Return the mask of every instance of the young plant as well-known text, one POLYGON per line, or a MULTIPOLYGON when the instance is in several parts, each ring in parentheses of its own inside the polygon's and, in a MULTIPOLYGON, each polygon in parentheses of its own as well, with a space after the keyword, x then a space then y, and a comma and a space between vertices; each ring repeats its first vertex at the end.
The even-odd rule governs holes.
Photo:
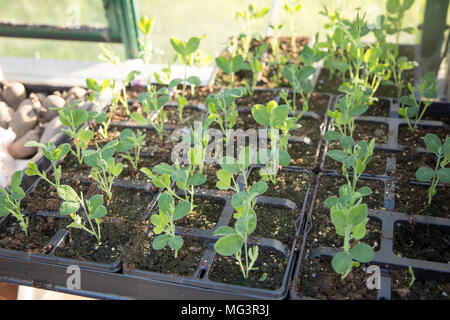
POLYGON ((433 197, 437 192, 436 188, 440 181, 444 183, 450 183, 450 168, 445 167, 450 163, 450 136, 446 136, 444 144, 442 144, 440 139, 435 135, 428 132, 424 138, 423 138, 427 147, 427 151, 432 153, 436 155, 436 164, 434 169, 426 166, 419 168, 416 172, 416 177, 418 181, 425 182, 432 182, 428 190, 428 205, 430 205, 433 197))
POLYGON ((325 141, 330 141, 335 140, 339 141, 343 149, 343 150, 329 150, 326 155, 342 164, 342 171, 346 178, 348 184, 356 191, 356 185, 360 177, 363 173, 367 165, 372 158, 375 144, 375 139, 372 139, 369 144, 365 141, 360 141, 356 145, 352 137, 343 135, 336 131, 328 131, 323 137, 325 141), (349 173, 350 168, 353 168, 353 174, 351 180, 349 173))
POLYGON ((93 79, 89 78, 85 80, 87 87, 95 93, 88 94, 88 99, 101 108, 97 100, 104 91, 108 88, 112 88, 113 95, 111 103, 108 108, 109 110, 109 117, 107 112, 101 110, 95 115, 95 120, 100 126, 98 131, 102 137, 106 139, 108 135, 108 130, 114 114, 116 108, 117 108, 120 97, 120 91, 115 90, 116 85, 116 81, 111 81, 107 79, 104 80, 100 83, 93 79))
POLYGON ((291 48, 295 51, 297 50, 296 46, 296 42, 297 34, 295 26, 296 22, 296 19, 295 19, 297 12, 301 9, 302 5, 301 5, 299 0, 295 0, 291 5, 287 3, 284 5, 284 9, 287 14, 288 14, 289 18, 289 22, 291 38, 291 48))
POLYGON ((221 169, 217 171, 218 182, 215 184, 218 189, 226 191, 230 189, 237 193, 241 192, 241 188, 237 180, 238 176, 236 175, 240 174, 244 181, 244 190, 248 190, 248 184, 247 180, 248 172, 250 166, 255 159, 254 159, 256 155, 254 150, 248 146, 240 151, 237 159, 233 157, 227 156, 222 157, 219 162, 221 169))
POLYGON ((177 258, 178 252, 183 246, 183 238, 175 233, 175 221, 181 219, 191 212, 191 206, 189 202, 185 200, 180 200, 176 205, 172 195, 166 191, 161 194, 158 200, 159 214, 153 214, 151 217, 151 221, 154 226, 153 230, 158 236, 153 239, 152 246, 154 250, 160 250, 167 246, 174 250, 174 257, 177 258))
POLYGON ((427 109, 431 104, 431 99, 437 98, 438 90, 436 86, 437 82, 434 72, 429 72, 431 73, 426 74, 422 82, 418 87, 419 89, 419 93, 418 100, 416 100, 415 93, 415 88, 408 82, 408 88, 411 93, 407 96, 403 96, 399 99, 401 106, 399 109, 399 114, 405 118, 411 131, 411 132, 415 132, 416 129, 427 109), (420 105, 420 101, 424 100, 422 109, 421 111, 420 105), (414 118, 414 123, 412 126, 410 118, 414 118))
POLYGON ((246 63, 246 65, 245 69, 250 70, 251 70, 252 74, 252 82, 251 86, 244 78, 243 82, 247 90, 251 96, 253 96, 255 88, 256 88, 258 77, 263 68, 263 65, 261 61, 261 58, 266 49, 268 45, 269 44, 265 43, 258 49, 257 53, 253 56, 253 54, 249 53, 248 59, 248 63, 246 63))
POLYGON ((333 196, 328 197, 325 201, 325 206, 330 209, 330 215, 332 223, 336 229, 336 233, 344 238, 343 250, 337 253, 332 260, 332 268, 344 279, 351 271, 353 267, 357 267, 362 263, 368 263, 374 258, 374 252, 371 246, 360 241, 366 234, 366 225, 369 220, 368 215, 368 210, 367 205, 362 203, 362 197, 372 194, 370 187, 363 187, 355 191, 350 185, 346 184, 340 187, 339 192, 339 197, 333 196), (353 239, 356 244, 351 246, 353 239))
POLYGON ((331 150, 326 155, 337 161, 342 163, 342 170, 347 180, 347 184, 341 186, 339 190, 339 197, 331 196, 326 199, 324 205, 330 209, 330 214, 331 220, 336 229, 337 234, 344 237, 344 241, 343 250, 336 254, 332 261, 333 270, 342 275, 343 280, 354 267, 358 267, 360 262, 365 263, 369 262, 373 259, 374 253, 372 248, 368 245, 359 241, 366 235, 366 227, 368 220, 368 212, 367 205, 362 203, 362 197, 372 194, 371 189, 366 186, 356 190, 357 183, 359 179, 372 157, 375 143, 375 138, 368 144, 365 140, 355 144, 352 137, 343 135, 336 131, 328 131, 324 136, 324 140, 338 140, 344 150, 331 150), (351 247, 350 242, 357 239, 357 244, 351 247), (353 168, 353 175, 351 180, 349 173, 350 168, 353 168))
POLYGON ((136 134, 130 129, 126 128, 121 132, 120 136, 120 140, 116 148, 117 152, 121 152, 120 156, 130 161, 135 171, 139 170, 138 169, 138 165, 140 158, 140 152, 146 135, 141 133, 138 129, 136 134), (129 151, 131 148, 133 151, 134 157, 129 151))
MULTIPOLYGON (((139 37, 138 41, 140 49, 139 53, 139 57, 143 60, 144 64, 148 64, 151 62, 154 51, 151 40, 150 36, 153 26, 154 21, 155 17, 149 18, 146 16, 142 16, 139 21, 137 26, 143 35, 139 37)), ((149 85, 152 82, 148 82, 149 85)))
POLYGON ((297 115, 296 98, 297 93, 301 95, 303 102, 302 110, 297 116, 299 120, 303 116, 304 112, 308 111, 309 107, 309 102, 311 94, 313 89, 312 81, 308 78, 317 71, 315 68, 309 65, 306 65, 302 67, 299 67, 293 64, 292 64, 283 68, 283 73, 284 77, 288 80, 291 85, 293 89, 293 96, 291 113, 297 115))
POLYGON ((71 146, 67 143, 60 145, 56 147, 52 142, 48 142, 45 144, 41 144, 35 141, 30 141, 25 144, 25 147, 37 147, 41 149, 45 157, 50 161, 53 168, 53 172, 55 180, 55 182, 51 181, 47 176, 46 172, 44 171, 41 172, 37 166, 34 162, 28 162, 29 168, 24 172, 28 176, 39 176, 57 189, 60 185, 61 173, 61 166, 57 164, 64 156, 70 152, 71 146))
POLYGON ((276 73, 274 76, 274 81, 277 87, 278 86, 282 77, 282 73, 284 66, 288 63, 290 59, 290 55, 283 56, 280 49, 280 42, 278 34, 283 25, 282 24, 276 25, 270 24, 269 26, 273 31, 274 33, 271 39, 270 43, 272 51, 273 60, 269 62, 269 67, 273 67, 276 66, 276 73))
POLYGON ((123 169, 123 164, 119 162, 117 165, 113 156, 114 156, 118 142, 116 139, 106 144, 104 147, 100 148, 97 145, 97 150, 88 149, 83 152, 85 164, 92 168, 90 172, 91 177, 98 183, 98 187, 106 193, 110 200, 112 197, 112 188, 114 181, 121 173, 123 169))
POLYGON ((236 211, 233 216, 236 220, 234 227, 224 226, 220 227, 214 232, 214 236, 220 237, 214 245, 215 251, 223 256, 234 256, 239 264, 244 279, 248 278, 250 271, 259 270, 254 265, 258 259, 259 251, 257 244, 251 247, 248 246, 248 238, 253 233, 256 228, 257 222, 257 217, 254 208, 256 201, 256 197, 263 194, 267 189, 267 183, 260 181, 251 186, 247 191, 236 193, 232 198, 232 206, 236 211))
POLYGON ((82 152, 86 149, 90 141, 93 137, 93 132, 82 125, 87 121, 92 120, 95 116, 97 112, 89 112, 82 108, 77 108, 77 103, 73 104, 72 105, 69 101, 67 106, 63 108, 55 108, 58 112, 60 121, 63 125, 67 127, 62 129, 62 133, 63 132, 72 139, 75 146, 75 151, 71 148, 70 150, 76 157, 80 166, 83 162, 83 156, 82 152))
POLYGON ((163 140, 164 125, 167 113, 167 112, 163 110, 164 105, 169 101, 169 97, 167 94, 167 88, 162 88, 157 91, 155 86, 151 85, 149 92, 142 93, 138 96, 138 100, 141 104, 144 115, 138 112, 131 113, 130 117, 140 125, 143 126, 150 125, 156 130, 161 141, 163 140))
POLYGON ((153 171, 147 168, 141 168, 140 171, 147 175, 155 186, 159 188, 166 189, 169 194, 181 201, 186 201, 191 204, 191 208, 194 209, 194 188, 206 182, 206 177, 201 174, 192 172, 186 168, 182 167, 177 163, 173 167, 165 163, 161 163, 153 167, 153 171), (176 187, 184 193, 184 198, 178 195, 172 186, 172 182, 176 183, 176 187))
POLYGON ((258 151, 258 163, 264 163, 266 166, 258 171, 265 182, 269 180, 275 185, 279 165, 284 166, 288 166, 290 163, 290 156, 287 150, 289 136, 289 131, 298 127, 295 118, 289 118, 289 107, 286 105, 278 105, 274 100, 265 105, 256 104, 252 109, 252 113, 253 117, 258 124, 267 127, 269 138, 271 142, 271 149, 262 149, 258 151), (284 134, 280 137, 280 130, 284 134))
POLYGON ((100 226, 102 218, 107 215, 107 210, 103 203, 103 196, 99 194, 94 195, 87 200, 84 200, 83 193, 79 196, 71 186, 65 185, 60 185, 57 190, 58 195, 64 200, 60 207, 60 211, 61 215, 69 215, 74 221, 67 226, 69 228, 77 228, 85 231, 94 236, 99 243, 101 240, 101 230, 100 226), (78 213, 81 208, 84 213, 83 217, 78 213))
POLYGON ((417 61, 408 61, 407 57, 398 57, 398 49, 394 46, 390 46, 386 44, 385 46, 386 50, 386 61, 388 62, 393 80, 384 80, 383 83, 385 85, 395 86, 396 90, 396 94, 397 98, 400 98, 403 90, 404 82, 402 78, 403 71, 414 69, 413 68, 418 66, 417 61))
POLYGON ((233 87, 234 79, 234 74, 240 70, 243 70, 248 68, 244 61, 244 60, 243 56, 239 54, 235 56, 229 60, 222 56, 216 57, 215 61, 216 61, 217 66, 225 73, 230 75, 230 89, 234 88, 233 87))
POLYGON ((181 98, 177 93, 176 99, 178 107, 179 115, 179 119, 181 123, 182 119, 182 112, 187 102, 185 97, 186 91, 186 85, 190 83, 191 89, 191 93, 193 96, 195 91, 194 87, 200 85, 201 83, 200 79, 196 76, 191 76, 187 79, 187 67, 193 65, 193 61, 195 56, 195 53, 199 47, 201 38, 196 37, 192 37, 186 43, 176 38, 171 38, 170 41, 173 48, 184 65, 184 79, 178 78, 172 80, 169 85, 170 88, 176 88, 182 82, 182 93, 181 98))
POLYGON ((127 116, 131 115, 130 114, 128 101, 126 87, 131 84, 132 81, 135 80, 136 77, 141 74, 141 72, 137 70, 134 70, 129 73, 126 78, 123 82, 122 90, 122 94, 121 98, 119 95, 119 99, 125 109, 127 116))
POLYGON ((403 20, 406 12, 411 8, 414 3, 414 0, 387 0, 386 5, 387 14, 386 19, 386 23, 384 26, 388 34, 396 34, 396 44, 398 47, 399 43, 400 33, 405 32, 411 35, 414 31, 412 27, 403 28, 403 20))
POLYGON ((228 143, 230 138, 230 129, 232 129, 236 123, 238 113, 235 102, 236 98, 242 97, 246 92, 246 88, 234 88, 216 94, 212 94, 208 96, 205 103, 211 116, 214 117, 214 120, 220 127, 225 136, 225 142, 228 143))
POLYGON ((194 147, 190 147, 188 152, 189 162, 189 170, 191 174, 198 173, 203 174, 203 170, 205 161, 206 154, 206 150, 208 146, 210 136, 209 135, 209 127, 214 121, 214 116, 210 115, 202 125, 202 127, 198 129, 196 128, 195 130, 191 128, 191 135, 186 135, 184 139, 189 139, 188 142, 194 147))
POLYGON ((20 203, 25 196, 24 192, 20 185, 23 176, 22 171, 16 171, 13 175, 11 181, 11 187, 7 190, 0 187, 0 218, 9 214, 18 220, 20 226, 24 232, 26 237, 28 237, 28 231, 29 217, 21 212, 20 203))
POLYGON ((369 107, 368 104, 369 98, 365 92, 363 87, 357 86, 354 91, 340 98, 338 102, 335 106, 335 111, 328 110, 328 114, 334 121, 334 126, 342 136, 348 136, 352 137, 355 129, 355 118, 360 116, 366 112, 369 107), (355 104, 354 101, 359 100, 362 102, 359 104, 355 104))
POLYGON ((241 21, 242 25, 243 33, 241 33, 239 37, 242 42, 242 53, 244 60, 246 60, 249 52, 252 39, 259 36, 255 34, 255 24, 256 20, 262 18, 269 13, 269 7, 264 7, 258 11, 253 4, 250 4, 247 10, 242 11, 238 12, 235 12, 235 19, 241 21))

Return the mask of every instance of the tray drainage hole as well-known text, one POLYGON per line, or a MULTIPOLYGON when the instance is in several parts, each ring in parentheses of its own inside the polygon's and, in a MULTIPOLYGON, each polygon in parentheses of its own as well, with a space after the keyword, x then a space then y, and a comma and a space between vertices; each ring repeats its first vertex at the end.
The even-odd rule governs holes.
POLYGON ((205 277, 206 273, 206 269, 201 269, 199 274, 198 277, 199 279, 203 279, 205 277))

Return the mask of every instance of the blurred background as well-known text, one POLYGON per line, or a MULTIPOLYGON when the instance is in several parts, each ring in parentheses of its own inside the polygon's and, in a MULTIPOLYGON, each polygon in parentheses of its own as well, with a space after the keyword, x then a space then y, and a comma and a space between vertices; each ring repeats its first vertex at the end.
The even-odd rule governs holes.
MULTIPOLYGON (((151 0, 136 0, 138 14, 156 18, 152 34, 154 47, 160 50, 160 54, 154 56, 154 63, 167 63, 173 52, 168 39, 173 36, 186 40, 192 36, 207 36, 202 42, 200 49, 205 53, 214 57, 218 55, 228 37, 241 31, 241 25, 234 18, 234 12, 246 9, 250 1, 242 0, 151 0)), ((1 7, 0 18, 3 22, 47 24, 68 27, 79 25, 89 25, 99 27, 107 27, 107 22, 101 0, 0 0, 1 7)), ((100 51, 97 44, 89 42, 58 41, 34 39, 0 38, 0 56, 92 61, 96 61, 100 51)), ((344 17, 353 16, 358 7, 367 13, 368 21, 375 21, 378 14, 384 13, 386 0, 303 0, 301 10, 297 12, 297 35, 313 36, 318 31, 324 37, 324 25, 327 19, 319 14, 324 4, 329 10, 340 9, 344 17)), ((406 26, 416 27, 422 22, 426 0, 416 0, 413 7, 408 11, 404 20, 406 26)), ((401 43, 419 43, 421 34, 418 30, 413 36, 402 32, 401 43)), ((283 8, 284 3, 292 3, 294 0, 279 0, 277 14, 279 23, 285 22, 286 14, 283 8)), ((261 34, 265 34, 267 30, 268 16, 258 21, 258 29, 261 34)), ((272 6, 272 0, 253 0, 257 8, 272 6)), ((120 44, 112 44, 114 48, 121 58, 125 58, 124 47, 120 44)), ((289 28, 286 23, 281 32, 282 35, 290 35, 289 28)))

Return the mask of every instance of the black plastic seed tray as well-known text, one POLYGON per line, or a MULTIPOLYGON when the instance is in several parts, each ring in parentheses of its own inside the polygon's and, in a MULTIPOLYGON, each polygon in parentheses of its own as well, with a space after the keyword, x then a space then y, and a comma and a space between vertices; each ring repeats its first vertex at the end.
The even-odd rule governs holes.
MULTIPOLYGON (((296 204, 291 200, 261 196, 257 198, 257 205, 284 208, 288 210, 295 210, 298 214, 295 227, 296 233, 291 246, 274 239, 256 237, 251 240, 253 243, 266 250, 278 252, 285 256, 288 260, 281 287, 276 290, 269 290, 239 286, 211 281, 208 277, 215 259, 217 255, 214 250, 213 246, 218 237, 213 236, 214 231, 221 226, 228 225, 232 217, 234 210, 231 205, 231 194, 206 190, 197 193, 199 196, 213 198, 225 202, 225 206, 218 221, 213 229, 205 230, 190 228, 177 227, 177 234, 191 237, 208 242, 208 247, 204 253, 198 265, 197 270, 192 277, 185 277, 175 276, 140 270, 127 268, 127 261, 124 261, 124 273, 133 276, 141 277, 153 282, 158 281, 168 282, 174 285, 179 285, 180 294, 188 296, 192 298, 196 298, 196 291, 200 288, 208 290, 212 290, 210 298, 220 298, 220 292, 224 292, 239 299, 243 298, 282 299, 287 296, 289 279, 291 279, 292 272, 296 255, 295 248, 297 244, 297 239, 302 227, 303 218, 310 191, 310 186, 309 184, 302 208, 298 208, 296 204), (216 296, 216 292, 219 292, 219 296, 216 296)), ((293 170, 310 175, 307 171, 300 169, 284 169, 287 170, 293 170)), ((153 298, 161 298, 157 293, 153 298)), ((164 285, 161 285, 161 290, 164 291, 164 285)))
MULTIPOLYGON (((401 223, 418 223, 427 226, 450 227, 450 219, 430 216, 411 215, 395 212, 396 187, 399 179, 396 175, 396 154, 402 151, 404 147, 398 143, 398 133, 400 125, 406 125, 406 120, 398 118, 398 109, 399 105, 396 99, 384 98, 390 101, 389 117, 359 117, 357 121, 370 121, 387 124, 389 128, 388 142, 376 145, 376 150, 386 150, 393 153, 386 157, 386 169, 384 174, 378 175, 362 174, 361 179, 380 181, 384 183, 384 210, 369 210, 369 215, 382 223, 382 231, 380 247, 376 252, 372 263, 380 265, 384 273, 381 289, 378 293, 378 299, 390 299, 390 282, 387 272, 390 268, 407 268, 411 266, 414 270, 418 270, 427 277, 434 274, 439 274, 450 279, 450 265, 446 263, 435 262, 401 257, 393 252, 393 243, 395 234, 395 226, 401 223)), ((311 250, 308 254, 304 252, 307 238, 312 226, 311 217, 314 211, 314 205, 320 177, 333 175, 339 177, 339 170, 327 170, 324 166, 329 143, 325 143, 320 166, 323 173, 319 173, 311 207, 308 213, 304 234, 303 243, 300 249, 299 257, 294 274, 294 284, 296 282, 302 267, 302 259, 308 259, 321 256, 331 258, 339 249, 329 247, 319 247, 311 250)), ((431 105, 425 114, 446 115, 450 114, 450 104, 439 102, 431 105)), ((433 126, 448 129, 448 125, 441 121, 423 120, 418 126, 433 126)), ((299 299, 304 297, 298 297, 293 288, 290 292, 291 299, 299 299)), ((429 183, 420 183, 416 181, 409 181, 409 184, 429 186, 429 183)), ((424 149, 418 148, 419 153, 427 153, 424 149)), ((328 128, 332 129, 332 120, 328 128)))

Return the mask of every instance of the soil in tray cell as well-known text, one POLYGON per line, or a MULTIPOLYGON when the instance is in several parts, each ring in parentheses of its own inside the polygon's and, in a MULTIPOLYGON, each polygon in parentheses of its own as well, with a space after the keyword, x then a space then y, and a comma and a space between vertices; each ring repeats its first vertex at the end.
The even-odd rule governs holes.
POLYGON ((262 71, 261 80, 261 86, 263 86, 269 88, 290 88, 291 86, 287 79, 281 74, 283 73, 278 74, 279 66, 278 64, 274 64, 270 66, 267 64, 263 67, 262 71))
POLYGON ((189 277, 193 276, 201 262, 201 258, 204 252, 207 247, 207 243, 203 241, 198 241, 189 237, 184 237, 183 247, 178 252, 178 257, 174 258, 174 251, 168 246, 160 250, 154 250, 152 246, 152 242, 156 235, 151 232, 150 233, 144 232, 144 227, 140 227, 140 231, 137 233, 138 239, 130 249, 126 250, 124 263, 125 267, 131 270, 138 270, 162 273, 163 274, 189 277))
POLYGON ((307 117, 303 117, 297 122, 300 126, 300 128, 293 130, 292 130, 288 133, 292 136, 301 137, 306 137, 308 141, 317 146, 318 143, 320 139, 321 131, 321 122, 318 120, 311 118, 307 117))
POLYGON ((433 197, 430 205, 428 205, 428 186, 415 185, 406 183, 399 183, 396 187, 395 207, 395 211, 413 215, 427 215, 431 216, 449 218, 450 216, 448 199, 450 198, 450 188, 446 187, 438 187, 437 192, 433 197))
MULTIPOLYGON (((171 127, 175 128, 184 127, 188 127, 193 126, 195 121, 201 121, 206 111, 203 111, 195 107, 188 105, 184 107, 182 115, 182 119, 180 122, 179 116, 179 112, 176 106, 165 105, 163 109, 166 112, 165 125, 171 127)), ((136 125, 136 122, 130 117, 126 116, 126 114, 120 110, 118 111, 116 110, 115 116, 113 117, 113 121, 129 121, 131 125, 136 125), (121 111, 120 116, 116 114, 121 111)), ((143 114, 140 104, 136 102, 130 108, 130 112, 137 112, 143 114)), ((151 112, 149 118, 152 118, 152 114, 151 112)))
POLYGON ((385 117, 389 117, 390 111, 390 107, 391 103, 390 100, 379 98, 379 100, 372 103, 374 104, 370 105, 368 109, 362 116, 370 116, 385 117))
POLYGON ((217 175, 217 171, 221 169, 219 164, 211 164, 209 165, 205 165, 203 171, 203 175, 205 175, 207 179, 206 182, 202 185, 198 186, 198 188, 216 190, 216 184, 218 180, 217 175))
POLYGON ((132 189, 118 188, 113 188, 113 195, 112 200, 107 200, 106 195, 104 197, 108 214, 102 218, 101 227, 101 240, 99 243, 95 237, 80 229, 69 228, 69 233, 64 240, 55 251, 56 256, 67 258, 108 264, 112 263, 118 259, 124 246, 129 239, 130 235, 134 234, 137 223, 146 213, 147 208, 154 195, 149 193, 132 189))
MULTIPOLYGON (((122 162, 123 166, 123 170, 118 179, 123 180, 143 182, 147 183, 151 181, 145 174, 140 171, 141 168, 148 168, 150 169, 161 162, 165 162, 171 164, 171 150, 165 149, 161 152, 156 152, 151 156, 141 154, 136 171, 128 159, 122 159, 121 155, 116 153, 116 163, 122 162)), ((86 179, 89 178, 90 174, 91 168, 84 163, 80 166, 76 157, 71 154, 68 154, 62 163, 62 171, 64 177, 69 177, 75 174, 86 179)))
POLYGON ((415 259, 447 263, 450 261, 450 228, 433 225, 423 224, 396 223, 394 233, 394 253, 400 256, 415 259))
MULTIPOLYGON (((194 209, 186 216, 180 219, 175 222, 176 226, 189 228, 193 228, 205 230, 214 228, 216 224, 219 220, 225 205, 224 201, 210 198, 200 197, 196 197, 194 200, 194 209)), ((159 211, 157 204, 152 211, 153 214, 157 214, 159 211)))
POLYGON ((401 183, 406 183, 412 180, 416 180, 416 172, 420 167, 427 166, 434 169, 436 165, 436 156, 433 154, 424 154, 419 152, 413 148, 405 148, 400 152, 396 154, 396 175, 401 183))
POLYGON ((388 139, 388 126, 385 124, 372 122, 362 121, 356 121, 355 125, 355 129, 353 134, 353 138, 357 141, 365 141, 370 142, 372 138, 375 138, 375 143, 380 144, 387 143, 388 139))
MULTIPOLYGON (((323 120, 326 114, 330 97, 329 96, 316 93, 312 93, 311 97, 309 101, 309 107, 308 111, 311 111, 317 113, 321 118, 323 120)), ((303 100, 300 94, 296 94, 296 109, 301 112, 303 105, 303 100)), ((287 100, 291 100, 291 104, 292 104, 293 94, 289 92, 287 100)), ((285 104, 285 101, 281 98, 279 104, 285 104)))
MULTIPOLYGON (((304 48, 308 43, 310 39, 309 37, 297 37, 295 43, 295 48, 291 46, 291 37, 279 37, 280 45, 279 47, 282 55, 285 57, 289 55, 290 59, 289 64, 294 63, 299 65, 299 56, 304 48)), ((274 59, 272 48, 269 44, 268 49, 268 56, 266 57, 266 61, 273 61, 274 59)), ((268 43, 272 42, 271 37, 267 41, 268 43)))
POLYGON ((447 112, 446 114, 439 113, 438 111, 434 112, 433 112, 432 108, 432 104, 427 110, 424 115, 422 119, 424 120, 441 121, 446 124, 449 125, 450 125, 450 113, 447 112))
MULTIPOLYGON (((253 75, 252 71, 248 70, 239 70, 234 74, 233 83, 233 87, 245 87, 244 82, 245 84, 245 80, 248 84, 251 84, 253 75)), ((229 87, 231 83, 231 74, 227 74, 223 72, 223 71, 219 69, 215 78, 215 79, 214 85, 216 86, 229 87)))
MULTIPOLYGON (((33 192, 26 195, 21 205, 22 209, 33 214, 40 210, 54 212, 59 212, 60 206, 63 201, 58 195, 55 187, 51 185, 47 182, 41 179, 37 184, 33 192)), ((61 181, 61 184, 69 185, 76 190, 81 187, 81 182, 77 179, 73 177, 65 179, 64 177, 61 181)), ((54 181, 52 176, 48 175, 48 178, 52 181, 54 181)))
POLYGON ((236 105, 239 107, 247 107, 251 108, 255 105, 257 104, 261 104, 265 105, 269 102, 276 99, 278 95, 279 91, 269 90, 255 90, 253 96, 251 95, 247 95, 236 99, 236 105))
POLYGON ((0 226, 0 248, 27 252, 32 254, 41 253, 47 253, 51 251, 52 247, 47 245, 50 239, 55 235, 58 230, 63 228, 71 222, 67 219, 63 219, 52 217, 44 217, 34 214, 30 214, 29 218, 28 233, 27 237, 19 224, 18 220, 10 215, 0 226))
MULTIPOLYGON (((305 199, 308 186, 311 181, 311 179, 308 174, 296 171, 282 170, 278 172, 275 186, 271 181, 267 181, 268 189, 262 196, 288 199, 296 203, 299 211, 301 210, 305 199)), ((249 185, 252 185, 260 180, 259 168, 253 168, 248 179, 249 185)))
MULTIPOLYGON (((287 264, 287 258, 278 252, 270 252, 259 247, 259 255, 254 267, 259 268, 256 270, 250 271, 248 278, 245 280, 237 261, 234 256, 221 256, 217 254, 211 270, 208 276, 209 280, 223 283, 270 290, 275 290, 281 287, 287 264)), ((245 256, 243 251, 243 262, 245 265, 245 256)))
MULTIPOLYGON (((339 194, 338 190, 341 185, 345 184, 345 178, 329 176, 324 176, 320 178, 314 210, 312 214, 312 228, 308 236, 307 248, 324 246, 341 248, 343 244, 343 238, 337 234, 334 226, 331 221, 330 216, 329 209, 325 207, 324 202, 330 196, 339 194)), ((384 186, 383 182, 371 180, 360 180, 357 187, 367 186, 371 188, 372 194, 363 198, 363 203, 367 204, 369 209, 382 209, 383 203, 384 186)), ((381 234, 381 223, 377 220, 370 217, 367 226, 367 235, 361 240, 372 246, 376 251, 379 247, 381 234)))
POLYGON ((299 142, 290 142, 288 145, 288 151, 290 155, 291 159, 291 166, 309 169, 316 166, 316 158, 317 146, 313 144, 314 145, 309 145, 305 143, 299 142))
MULTIPOLYGON (((206 98, 211 94, 219 92, 220 88, 216 86, 195 87, 194 90, 194 94, 193 96, 191 91, 190 86, 187 86, 185 92, 185 97, 187 100, 187 105, 190 106, 196 106, 200 104, 204 105, 205 103, 206 98)), ((182 85, 177 86, 178 95, 182 97, 182 85)), ((171 96, 171 101, 172 103, 176 103, 175 93, 174 92, 171 96)))
MULTIPOLYGON (((289 246, 291 246, 296 233, 295 222, 299 217, 301 209, 295 210, 270 206, 256 205, 255 210, 258 220, 256 228, 251 236, 274 239, 279 241, 289 246)), ((234 227, 235 225, 236 219, 232 218, 229 223, 229 226, 234 227)))
POLYGON ((365 272, 366 265, 364 264, 357 268, 353 268, 344 280, 341 279, 341 275, 336 273, 332 267, 330 259, 314 258, 302 261, 302 271, 295 284, 295 290, 300 299, 304 298, 312 298, 324 300, 375 300, 377 297, 377 290, 368 289, 366 282, 370 274, 365 272))
POLYGON ((450 280, 442 275, 438 277, 428 278, 415 274, 416 279, 411 286, 412 276, 407 269, 398 270, 394 269, 390 269, 389 274, 391 278, 392 292, 391 300, 449 300, 450 286, 450 280))
MULTIPOLYGON (((371 160, 366 167, 364 174, 377 175, 384 175, 386 172, 386 168, 387 158, 394 157, 394 153, 389 152, 383 150, 375 149, 371 160)), ((342 163, 339 162, 325 155, 325 159, 323 171, 334 170, 341 172, 342 168, 342 163)), ((336 149, 341 150, 341 149, 337 147, 337 142, 330 142, 328 145, 328 151, 336 149)), ((354 172, 352 168, 350 172, 354 172)))
POLYGON ((441 140, 442 143, 446 136, 450 134, 450 129, 443 127, 438 127, 418 126, 414 132, 415 133, 411 132, 411 131, 407 125, 401 125, 399 128, 398 139, 398 143, 404 146, 416 148, 421 147, 425 149, 426 145, 422 138, 428 133, 432 133, 438 136, 441 140))

